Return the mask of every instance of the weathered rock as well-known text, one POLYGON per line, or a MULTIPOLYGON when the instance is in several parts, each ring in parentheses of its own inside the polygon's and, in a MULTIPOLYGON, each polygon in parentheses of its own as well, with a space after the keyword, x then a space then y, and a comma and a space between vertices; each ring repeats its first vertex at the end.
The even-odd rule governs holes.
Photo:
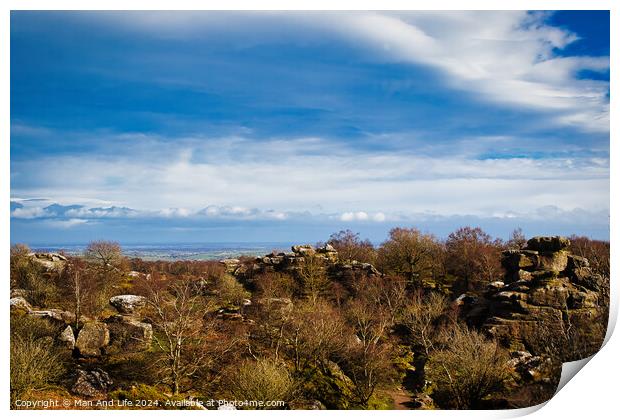
POLYGON ((581 336, 580 340, 590 341, 589 345, 594 349, 597 345, 596 340, 602 340, 602 336, 594 339, 590 332, 595 321, 599 322, 605 313, 601 292, 603 286, 601 278, 593 275, 586 259, 571 255, 566 249, 570 244, 567 238, 560 237, 536 237, 529 240, 526 249, 503 251, 502 256, 502 263, 506 270, 505 285, 501 287, 496 283, 491 284, 486 295, 487 301, 487 315, 482 328, 512 350, 529 349, 538 352, 547 352, 549 345, 562 354, 556 355, 566 361, 584 357, 583 351, 565 342, 581 336))
POLYGON ((113 383, 108 373, 98 368, 91 370, 78 369, 74 376, 74 382, 71 391, 75 394, 85 397, 89 397, 89 398, 101 396, 107 393, 113 383))
POLYGON ((108 345, 110 340, 110 333, 105 323, 97 321, 86 322, 80 331, 79 331, 75 346, 82 356, 100 356, 102 353, 102 349, 108 345))
POLYGON ((537 266, 538 262, 538 251, 528 251, 524 250, 520 251, 516 250, 507 250, 502 253, 502 265, 509 270, 529 269, 537 266))
POLYGON ((145 277, 146 275, 143 273, 142 273, 135 271, 131 271, 127 273, 128 277, 137 278, 145 277))
POLYGON ((560 236, 546 237, 538 236, 528 240, 526 248, 528 250, 532 250, 542 252, 555 252, 563 250, 569 247, 570 243, 569 239, 560 236))
POLYGON ((539 270, 547 270, 557 272, 561 272, 565 270, 567 266, 568 260, 568 252, 563 250, 555 252, 541 252, 538 256, 538 263, 535 267, 539 270))
POLYGON ((412 403, 412 407, 421 410, 425 410, 436 409, 435 404, 433 399, 428 394, 424 393, 419 393, 414 396, 412 403))
POLYGON ((116 310, 122 314, 132 314, 137 312, 147 304, 147 300, 144 296, 132 295, 118 295, 110 298, 109 302, 116 310))
POLYGON ((10 308, 11 312, 23 312, 28 313, 32 312, 32 306, 22 297, 14 297, 10 299, 10 308))
POLYGON ((337 252, 336 249, 330 244, 328 243, 323 246, 324 247, 319 248, 319 252, 332 253, 337 252))
MULTIPOLYGON (((59 309, 47 309, 45 310, 36 310, 31 312, 30 314, 37 317, 47 319, 47 320, 57 324, 70 324, 75 322, 75 314, 72 312, 59 309)), ((87 321, 87 317, 80 317, 80 322, 84 322, 87 321)))
POLYGON ((32 261, 37 264, 41 266, 48 271, 57 271, 63 269, 67 261, 66 257, 60 254, 56 253, 30 253, 29 256, 32 261))
POLYGON ((111 354, 125 352, 137 352, 147 350, 150 348, 153 336, 153 329, 151 324, 139 320, 133 317, 116 315, 105 320, 110 335, 109 344, 106 348, 106 353, 111 354))
POLYGON ((59 337, 59 341, 63 343, 68 349, 73 350, 75 346, 75 338, 72 327, 71 326, 67 326, 61 333, 59 337))
POLYGON ((219 261, 219 263, 223 264, 225 267, 227 272, 231 274, 232 274, 239 268, 241 263, 239 259, 224 259, 219 261))
POLYGON ((317 252, 316 251, 313 246, 309 245, 294 245, 290 248, 296 255, 298 254, 304 256, 309 255, 313 255, 317 252))

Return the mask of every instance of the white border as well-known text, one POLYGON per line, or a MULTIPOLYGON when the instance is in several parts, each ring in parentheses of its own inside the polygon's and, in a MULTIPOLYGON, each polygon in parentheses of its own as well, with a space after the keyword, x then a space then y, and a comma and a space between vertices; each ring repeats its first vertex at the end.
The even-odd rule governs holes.
MULTIPOLYGON (((373 2, 365 0, 352 1, 300 0, 294 2, 279 0, 264 0, 259 3, 246 0, 232 0, 216 2, 203 2, 188 0, 163 1, 97 0, 88 1, 66 0, 49 1, 39 0, 9 0, 2 3, 3 12, 0 22, 1 59, 0 64, 3 98, 1 105, 0 131, 3 140, 0 156, 0 187, 4 200, 0 206, 0 230, 3 234, 3 240, 0 246, 0 262, 6 291, 8 286, 10 231, 9 207, 10 197, 10 163, 9 159, 10 117, 10 10, 131 10, 136 9, 159 10, 228 10, 239 9, 262 10, 510 10, 568 10, 597 9, 611 10, 611 52, 618 52, 618 9, 612 0, 532 0, 512 1, 472 0, 465 2, 443 0, 421 1, 386 0, 373 2)), ((478 419, 515 417, 534 412, 532 418, 563 417, 568 419, 607 418, 616 411, 617 383, 620 379, 618 357, 620 346, 617 337, 612 337, 608 334, 606 346, 588 363, 589 367, 579 374, 577 379, 571 381, 540 411, 541 406, 519 410, 474 412, 440 411, 427 412, 417 411, 413 414, 407 411, 367 412, 358 411, 353 415, 367 418, 384 415, 393 418, 414 416, 418 418, 474 418, 478 419)), ((185 412, 141 411, 114 411, 114 416, 139 418, 167 416, 171 415, 198 416, 212 415, 221 418, 259 418, 287 416, 342 416, 342 412, 242 412, 220 411, 216 412, 192 411, 185 412)), ((11 415, 17 415, 21 418, 77 417, 86 414, 79 411, 9 411, 9 341, 5 338, 1 350, 4 391, 0 391, 0 407, 11 415)), ((618 253, 614 245, 618 235, 618 227, 614 219, 610 220, 612 248, 612 304, 609 333, 613 330, 617 318, 618 298, 616 277, 618 253)), ((618 161, 617 132, 617 121, 611 118, 611 191, 618 191, 618 172, 615 165, 618 161)), ((618 61, 617 53, 611 55, 611 96, 616 99, 618 94, 616 72, 618 61)), ((4 336, 8 339, 9 311, 8 300, 2 300, 4 319, 4 336)), ((610 214, 617 214, 619 209, 617 197, 611 195, 610 214)), ((88 417, 109 416, 107 411, 88 411, 88 417)), ((611 113, 617 115, 616 101, 612 100, 611 113)))

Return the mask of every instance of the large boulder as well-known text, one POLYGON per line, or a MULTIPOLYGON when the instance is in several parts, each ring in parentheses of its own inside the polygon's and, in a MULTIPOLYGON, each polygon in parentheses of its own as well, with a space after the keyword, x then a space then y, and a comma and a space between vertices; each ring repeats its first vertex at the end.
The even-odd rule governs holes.
POLYGON ((81 356, 92 357, 100 356, 102 354, 102 350, 109 344, 110 338, 110 334, 106 324, 98 321, 92 321, 84 324, 78 335, 75 345, 81 356))
POLYGON ((139 320, 133 317, 116 315, 109 318, 105 321, 110 335, 110 341, 108 347, 106 347, 106 353, 111 354, 115 353, 144 351, 149 349, 153 338, 153 329, 151 324, 139 320))
POLYGON ((10 308, 11 312, 23 312, 28 313, 32 312, 32 306, 22 297, 14 297, 10 299, 10 308))
POLYGON ((133 314, 137 312, 147 304, 147 300, 144 296, 134 295, 118 295, 110 298, 109 302, 119 313, 124 314, 133 314))
POLYGON ((104 395, 109 390, 113 383, 108 373, 98 368, 91 370, 78 369, 74 376, 74 381, 71 390, 74 394, 85 397, 92 398, 104 395))

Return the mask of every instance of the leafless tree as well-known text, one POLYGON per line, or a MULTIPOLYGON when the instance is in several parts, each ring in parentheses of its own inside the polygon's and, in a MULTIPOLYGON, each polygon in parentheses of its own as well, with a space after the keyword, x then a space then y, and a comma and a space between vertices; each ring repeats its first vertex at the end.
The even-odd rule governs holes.
POLYGON ((306 297, 314 303, 318 300, 318 298, 326 293, 330 284, 326 271, 326 264, 321 258, 313 254, 310 254, 303 257, 304 258, 303 262, 299 265, 297 272, 297 276, 300 283, 301 294, 306 297))
POLYGON ((183 380, 189 378, 197 372, 203 365, 208 352, 204 351, 209 324, 207 317, 209 307, 203 296, 195 291, 195 284, 189 281, 178 281, 168 287, 158 287, 153 284, 148 297, 150 306, 153 312, 155 329, 154 340, 156 346, 162 352, 158 360, 161 364, 160 371, 163 375, 165 382, 169 384, 173 394, 178 394, 183 380))
POLYGON ((424 386, 426 380, 425 375, 426 375, 425 368, 431 353, 435 348, 440 330, 439 320, 446 312, 448 308, 448 302, 446 298, 439 294, 434 292, 429 294, 416 293, 404 310, 403 323, 408 330, 411 344, 414 354, 414 363, 416 370, 416 385, 420 388, 424 386))
POLYGON ((338 251, 339 259, 343 261, 350 262, 354 260, 359 262, 374 263, 376 258, 376 251, 370 240, 361 240, 359 234, 347 229, 348 230, 342 230, 331 235, 328 242, 330 244, 338 251))
POLYGON ((498 239, 494 240, 480 228, 463 227, 450 234, 446 242, 448 271, 459 279, 462 288, 457 292, 474 291, 480 291, 484 285, 501 277, 503 271, 500 264, 500 254, 504 244, 498 239))

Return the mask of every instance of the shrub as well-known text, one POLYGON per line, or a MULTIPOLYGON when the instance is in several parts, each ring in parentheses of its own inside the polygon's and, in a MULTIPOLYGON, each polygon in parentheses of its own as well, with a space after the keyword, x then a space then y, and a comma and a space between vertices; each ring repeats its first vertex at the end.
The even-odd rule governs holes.
POLYGON ((64 370, 62 363, 59 356, 50 345, 49 339, 43 338, 36 338, 31 335, 19 337, 15 335, 11 337, 10 350, 10 385, 11 407, 14 408, 15 400, 27 398, 29 394, 33 391, 44 389, 48 387, 61 376, 64 370))
MULTIPOLYGON (((239 401, 289 401, 292 397, 295 386, 294 380, 284 364, 269 359, 247 360, 232 374, 229 383, 229 391, 232 398, 239 401)), ((255 407, 258 408, 279 408, 277 407, 255 407)))
POLYGON ((494 341, 487 340, 482 334, 461 325, 456 325, 444 335, 445 348, 431 354, 427 376, 433 384, 433 398, 443 408, 468 409, 475 409, 480 408, 483 399, 493 393, 503 390, 506 382, 510 376, 507 353, 494 341))

